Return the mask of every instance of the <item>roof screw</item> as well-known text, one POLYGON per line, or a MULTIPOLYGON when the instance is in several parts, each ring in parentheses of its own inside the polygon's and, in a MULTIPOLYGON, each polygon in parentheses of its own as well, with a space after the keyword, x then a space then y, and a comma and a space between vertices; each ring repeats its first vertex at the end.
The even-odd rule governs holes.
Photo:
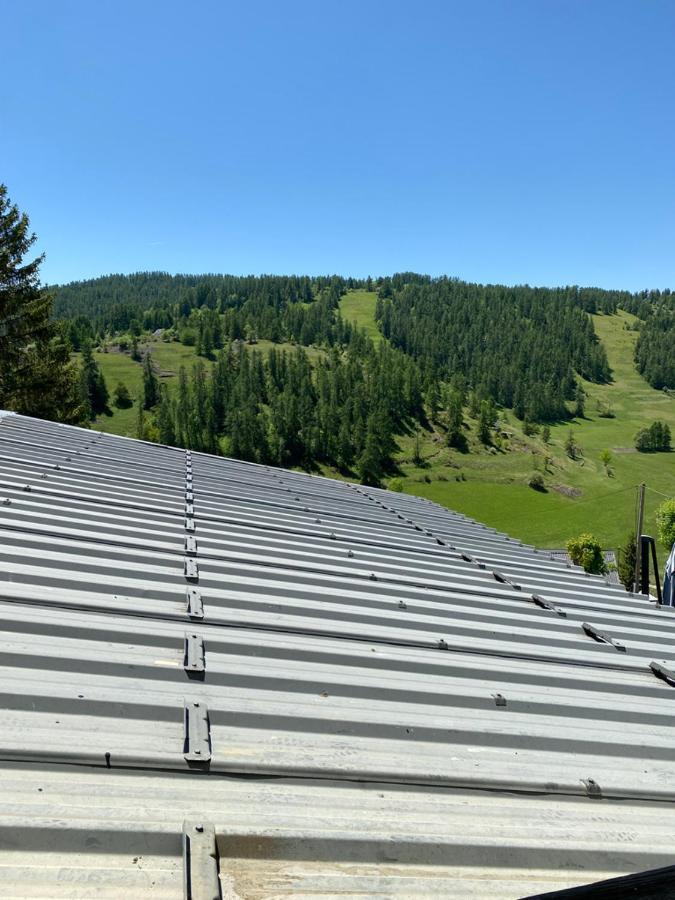
POLYGON ((354 554, 352 550, 348 550, 348 552, 347 554, 349 558, 353 558, 354 556, 354 554))
POLYGON ((438 644, 439 649, 447 650, 448 649, 448 645, 446 641, 443 639, 439 639, 438 644))
POLYGON ((201 750, 198 748, 194 750, 194 751, 196 755, 201 755, 201 750))
POLYGON ((407 609, 407 604, 402 600, 400 600, 398 604, 399 608, 402 609, 407 609))
POLYGON ((200 824, 195 826, 195 831, 199 833, 201 833, 205 830, 204 829, 203 825, 200 824))

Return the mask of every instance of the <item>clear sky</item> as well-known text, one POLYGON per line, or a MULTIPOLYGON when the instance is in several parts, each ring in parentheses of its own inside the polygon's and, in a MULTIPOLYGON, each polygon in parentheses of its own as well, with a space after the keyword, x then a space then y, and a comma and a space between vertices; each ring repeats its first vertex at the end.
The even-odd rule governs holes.
POLYGON ((410 270, 487 282, 675 288, 675 3, 670 0, 334 0, 217 0, 132 0, 0 0, 0 174, 13 200, 28 212, 47 257, 42 274, 49 283, 143 269, 177 272, 382 274, 410 270))

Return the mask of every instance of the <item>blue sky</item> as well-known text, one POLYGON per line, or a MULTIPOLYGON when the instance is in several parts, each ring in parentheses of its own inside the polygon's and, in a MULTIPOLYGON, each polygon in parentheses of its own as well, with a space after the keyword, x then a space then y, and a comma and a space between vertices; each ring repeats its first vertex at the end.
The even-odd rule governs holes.
POLYGON ((177 272, 385 274, 409 269, 487 282, 596 285, 622 288, 675 287, 675 91, 672 43, 675 32, 675 3, 656 0, 488 0, 396 2, 392 0, 196 2, 0 0, 4 76, 0 88, 0 176, 14 201, 28 212, 47 257, 42 274, 49 283, 143 269, 177 272))

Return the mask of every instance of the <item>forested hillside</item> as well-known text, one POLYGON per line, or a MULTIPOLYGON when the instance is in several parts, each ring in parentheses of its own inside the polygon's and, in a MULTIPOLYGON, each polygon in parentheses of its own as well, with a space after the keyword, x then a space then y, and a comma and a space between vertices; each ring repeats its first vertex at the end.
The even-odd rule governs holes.
POLYGON ((668 386, 668 355, 664 349, 672 328, 671 294, 655 292, 629 293, 574 287, 547 289, 482 285, 405 273, 377 280, 340 278, 135 275, 110 277, 56 288, 55 310, 83 372, 82 383, 94 427, 267 463, 292 466, 420 493, 539 544, 563 544, 570 535, 591 527, 608 547, 624 541, 630 530, 634 485, 643 478, 661 494, 648 495, 648 504, 675 488, 663 451, 642 438, 656 432, 669 436, 675 422, 670 396, 649 386, 668 386))
POLYGON ((54 310, 74 351, 86 350, 85 404, 95 416, 107 406, 109 393, 92 367, 90 345, 129 355, 145 366, 143 411, 135 430, 155 440, 284 465, 329 466, 373 484, 395 471, 396 437, 442 425, 449 446, 468 447, 467 419, 476 419, 476 432, 484 448, 496 443, 503 411, 510 409, 527 427, 566 421, 584 412, 586 382, 601 384, 612 379, 606 353, 594 330, 591 314, 629 308, 647 318, 637 345, 638 365, 653 385, 668 384, 669 363, 653 363, 673 314, 663 310, 670 295, 625 293, 573 287, 554 289, 475 284, 408 273, 372 281, 333 277, 283 276, 171 276, 161 273, 141 273, 130 276, 110 276, 55 288, 54 310), (191 347, 204 362, 178 373, 176 391, 161 385, 146 335, 160 335, 162 343, 191 347), (301 348, 323 351, 312 363, 301 348), (247 352, 264 342, 266 353, 247 352), (349 319, 341 314, 341 301, 352 314, 349 319))
POLYGON ((518 418, 539 422, 560 420, 568 417, 567 401, 575 401, 577 394, 576 374, 594 382, 608 381, 610 373, 604 348, 599 344, 591 322, 575 290, 558 291, 475 285, 448 279, 440 279, 427 283, 408 283, 392 290, 386 283, 380 292, 376 316, 383 335, 423 365, 427 383, 442 381, 459 374, 482 399, 490 398, 500 406, 513 408, 518 418))

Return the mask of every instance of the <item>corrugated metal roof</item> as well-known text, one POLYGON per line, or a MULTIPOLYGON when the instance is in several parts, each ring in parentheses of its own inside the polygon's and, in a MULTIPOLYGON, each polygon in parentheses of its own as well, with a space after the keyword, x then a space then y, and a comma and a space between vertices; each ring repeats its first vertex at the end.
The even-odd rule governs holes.
POLYGON ((224 897, 358 895, 515 897, 670 863, 675 776, 672 713, 675 691, 649 664, 675 669, 674 613, 423 499, 4 414, 0 419, 0 611, 2 615, 2 673, 0 893, 3 897, 182 896, 184 855, 195 882, 185 889, 193 898, 214 896, 215 845, 224 897))

